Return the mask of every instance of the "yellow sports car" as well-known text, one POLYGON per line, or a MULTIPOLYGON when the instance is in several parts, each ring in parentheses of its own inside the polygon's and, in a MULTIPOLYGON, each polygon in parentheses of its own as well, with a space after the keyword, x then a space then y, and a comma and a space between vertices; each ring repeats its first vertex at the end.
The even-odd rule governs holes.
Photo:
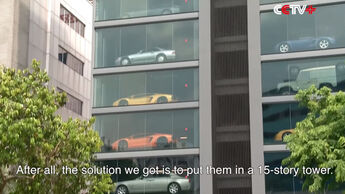
POLYGON ((286 130, 282 130, 275 135, 274 140, 277 141, 283 141, 284 137, 291 134, 292 133, 294 133, 294 129, 284 129, 286 130))
POLYGON ((117 100, 113 103, 113 106, 118 106, 137 105, 147 104, 164 103, 173 102, 174 100, 173 95, 169 94, 153 93, 144 93, 146 94, 141 94, 129 96, 130 97, 121 98, 117 100))

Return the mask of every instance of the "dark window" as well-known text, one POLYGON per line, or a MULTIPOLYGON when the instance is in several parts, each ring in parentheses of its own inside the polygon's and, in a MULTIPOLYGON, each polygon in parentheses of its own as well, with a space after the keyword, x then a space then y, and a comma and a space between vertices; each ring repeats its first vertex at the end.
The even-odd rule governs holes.
POLYGON ((76 17, 64 7, 61 4, 60 7, 60 19, 63 21, 73 29, 79 34, 83 37, 84 37, 85 25, 76 17))
POLYGON ((72 69, 81 75, 83 75, 83 69, 84 63, 80 60, 71 54, 61 47, 59 45, 59 52, 58 57, 59 61, 65 64, 72 69))
POLYGON ((59 88, 57 88, 57 91, 60 92, 65 92, 67 96, 67 101, 64 107, 67 109, 72 111, 80 115, 82 115, 82 108, 83 102, 75 97, 71 95, 63 90, 59 88))

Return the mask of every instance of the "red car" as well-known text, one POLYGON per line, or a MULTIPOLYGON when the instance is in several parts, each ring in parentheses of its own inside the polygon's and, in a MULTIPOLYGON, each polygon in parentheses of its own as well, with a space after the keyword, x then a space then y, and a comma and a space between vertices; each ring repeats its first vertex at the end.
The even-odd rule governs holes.
POLYGON ((112 148, 113 150, 122 151, 129 149, 144 148, 146 148, 165 147, 174 142, 171 134, 153 133, 155 134, 139 134, 128 137, 122 138, 116 141, 112 144, 112 148))

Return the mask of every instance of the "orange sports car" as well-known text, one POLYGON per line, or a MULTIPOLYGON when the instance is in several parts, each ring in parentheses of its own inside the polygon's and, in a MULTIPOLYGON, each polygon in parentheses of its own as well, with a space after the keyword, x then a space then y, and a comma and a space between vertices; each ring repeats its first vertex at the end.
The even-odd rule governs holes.
POLYGON ((145 134, 141 134, 135 135, 128 137, 122 138, 116 141, 112 144, 112 148, 113 150, 122 151, 129 149, 141 148, 145 148, 164 147, 174 142, 172 135, 170 134, 155 133, 149 135, 145 134))
POLYGON ((173 102, 174 101, 173 97, 174 96, 170 94, 154 93, 145 93, 143 94, 133 95, 128 97, 117 99, 113 104, 113 106, 119 106, 136 105, 149 104, 160 103, 164 103, 173 102))
POLYGON ((284 129, 286 130, 282 130, 275 135, 274 140, 277 141, 283 141, 284 137, 291 134, 292 133, 294 133, 294 129, 284 129))

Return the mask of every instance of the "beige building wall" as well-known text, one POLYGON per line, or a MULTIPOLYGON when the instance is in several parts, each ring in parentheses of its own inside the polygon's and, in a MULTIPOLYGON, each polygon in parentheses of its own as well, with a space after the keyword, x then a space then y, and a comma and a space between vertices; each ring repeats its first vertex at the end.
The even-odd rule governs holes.
POLYGON ((51 86, 58 87, 83 102, 82 115, 79 115, 63 107, 59 112, 63 118, 73 117, 84 118, 89 118, 91 114, 90 112, 91 62, 92 15, 92 4, 87 0, 0 0, 0 64, 17 68, 25 68, 31 63, 32 59, 37 59, 42 63, 42 67, 46 69, 51 79, 51 86), (58 60, 58 47, 61 46, 84 63, 83 75, 79 74, 69 67, 58 60), (85 35, 83 37, 76 32, 60 19, 60 5, 62 5, 81 21, 85 26, 85 35))

